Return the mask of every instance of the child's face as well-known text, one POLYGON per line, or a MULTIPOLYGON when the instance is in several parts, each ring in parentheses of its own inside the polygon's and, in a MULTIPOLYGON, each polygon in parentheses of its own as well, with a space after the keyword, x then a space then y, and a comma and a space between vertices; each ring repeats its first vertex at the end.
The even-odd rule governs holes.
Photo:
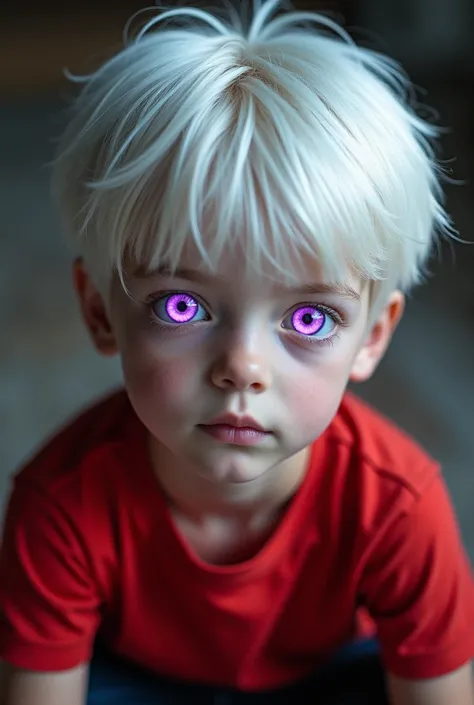
POLYGON ((196 255, 183 257, 179 274, 171 276, 165 272, 147 276, 127 274, 130 299, 117 280, 113 285, 109 310, 110 330, 104 330, 102 345, 96 334, 106 320, 100 298, 80 266, 76 273, 76 286, 82 300, 85 317, 101 352, 112 352, 116 344, 121 356, 126 386, 135 410, 158 444, 165 447, 181 462, 209 481, 240 483, 259 478, 312 443, 332 421, 350 376, 361 380, 369 377, 384 351, 401 312, 403 297, 396 293, 374 328, 368 331, 369 287, 348 273, 343 291, 327 288, 314 262, 308 262, 294 290, 279 285, 263 274, 245 276, 244 265, 235 255, 223 260, 217 275, 197 275, 196 255), (262 434, 237 434, 224 426, 208 428, 215 418, 227 413, 236 417, 249 416, 266 431, 262 434), (109 347, 103 343, 108 334, 109 347))

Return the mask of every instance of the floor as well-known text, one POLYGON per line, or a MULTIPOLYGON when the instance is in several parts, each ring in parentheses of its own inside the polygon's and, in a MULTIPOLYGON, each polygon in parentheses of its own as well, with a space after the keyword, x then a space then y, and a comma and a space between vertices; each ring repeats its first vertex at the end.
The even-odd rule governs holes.
MULTIPOLYGON (((0 503, 4 503, 12 471, 67 416, 120 381, 118 363, 101 360, 93 352, 82 327, 69 282, 70 254, 61 242, 48 195, 48 168, 60 122, 58 101, 45 97, 0 105, 0 211, 3 224, 0 239, 0 443, 3 452, 0 470, 0 503)), ((457 245, 452 249, 444 248, 442 260, 432 265, 436 274, 411 300, 404 320, 375 379, 357 391, 419 439, 443 463, 470 556, 474 560, 474 357, 474 247, 457 245)), ((446 156, 459 155, 453 167, 458 178, 466 179, 473 175, 474 142, 469 126, 472 122, 471 107, 464 91, 438 86, 428 97, 440 111, 445 123, 456 126, 456 132, 447 138, 446 156)), ((473 189, 469 185, 449 187, 449 204, 464 239, 473 240, 473 189)))

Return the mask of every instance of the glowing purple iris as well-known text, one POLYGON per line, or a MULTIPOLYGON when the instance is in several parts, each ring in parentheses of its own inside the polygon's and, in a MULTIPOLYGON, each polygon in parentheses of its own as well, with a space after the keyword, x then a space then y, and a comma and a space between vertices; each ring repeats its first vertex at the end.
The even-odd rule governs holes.
POLYGON ((298 309, 292 314, 292 324, 297 332, 303 335, 311 336, 319 332, 324 325, 326 320, 326 316, 323 312, 316 308, 311 306, 306 306, 298 309))
POLYGON ((178 323, 186 323, 192 320, 195 316, 198 310, 198 303, 195 298, 185 293, 172 294, 166 301, 165 308, 167 314, 172 321, 178 323))

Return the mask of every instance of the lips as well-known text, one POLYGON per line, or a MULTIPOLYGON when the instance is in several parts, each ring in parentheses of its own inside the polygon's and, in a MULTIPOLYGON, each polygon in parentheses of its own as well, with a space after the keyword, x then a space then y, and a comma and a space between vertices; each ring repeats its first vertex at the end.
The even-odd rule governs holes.
POLYGON ((231 414, 223 414, 214 418, 207 424, 200 424, 199 427, 203 432, 217 441, 226 445, 247 446, 255 446, 264 442, 271 436, 271 432, 266 431, 256 420, 249 416, 239 416, 231 414))
POLYGON ((242 416, 239 416, 231 414, 223 414, 216 417, 206 424, 202 425, 209 426, 224 426, 233 427, 237 429, 244 429, 244 428, 262 433, 267 433, 266 429, 259 424, 256 420, 251 417, 246 415, 242 416))

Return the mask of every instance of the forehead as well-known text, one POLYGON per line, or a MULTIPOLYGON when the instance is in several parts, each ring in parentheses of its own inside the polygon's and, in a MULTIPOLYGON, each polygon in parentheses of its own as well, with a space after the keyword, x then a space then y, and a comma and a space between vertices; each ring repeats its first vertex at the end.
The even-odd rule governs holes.
POLYGON ((242 247, 227 247, 215 262, 209 262, 193 241, 188 241, 184 247, 178 262, 173 266, 165 261, 157 268, 137 267, 127 268, 129 273, 140 278, 153 278, 157 276, 174 277, 215 286, 245 290, 247 294, 257 293, 264 289, 283 293, 287 290, 307 291, 309 293, 334 293, 357 300, 364 289, 364 281, 342 262, 340 266, 341 276, 337 280, 331 279, 327 276, 322 265, 315 256, 305 253, 290 252, 285 258, 284 267, 279 263, 272 264, 270 258, 263 258, 258 262, 250 260, 242 247))

